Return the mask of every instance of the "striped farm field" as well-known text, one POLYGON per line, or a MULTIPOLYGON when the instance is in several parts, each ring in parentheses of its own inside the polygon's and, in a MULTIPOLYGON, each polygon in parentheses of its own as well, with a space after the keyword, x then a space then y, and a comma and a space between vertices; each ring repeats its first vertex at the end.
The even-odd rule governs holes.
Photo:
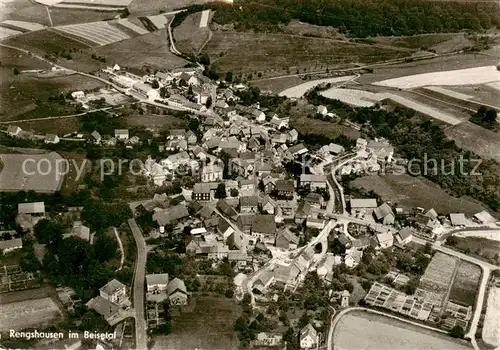
POLYGON ((106 22, 92 22, 90 23, 86 23, 69 25, 56 27, 57 30, 86 40, 94 43, 99 46, 107 45, 130 38, 131 37, 122 31, 106 22))

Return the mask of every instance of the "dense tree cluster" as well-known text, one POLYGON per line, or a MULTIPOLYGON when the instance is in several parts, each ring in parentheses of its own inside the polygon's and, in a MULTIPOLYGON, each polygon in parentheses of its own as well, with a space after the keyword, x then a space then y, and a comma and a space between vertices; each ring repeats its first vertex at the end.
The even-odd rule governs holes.
POLYGON ((497 112, 495 109, 482 106, 478 109, 477 113, 473 114, 469 120, 473 123, 477 124, 487 129, 495 130, 498 126, 497 117, 497 112))
POLYGON ((215 9, 214 22, 222 25, 232 23, 240 30, 255 30, 264 31, 279 30, 279 25, 289 23, 293 18, 306 23, 323 26, 332 26, 349 35, 359 37, 401 35, 413 35, 426 33, 447 32, 457 32, 461 30, 474 30, 489 29, 493 27, 500 28, 500 9, 497 2, 441 2, 421 0, 412 1, 402 0, 372 0, 368 1, 354 0, 300 0, 262 0, 257 2, 249 0, 241 0, 232 5, 214 3, 202 6, 198 5, 190 7, 188 12, 177 15, 173 24, 181 23, 187 14, 207 8, 215 9))

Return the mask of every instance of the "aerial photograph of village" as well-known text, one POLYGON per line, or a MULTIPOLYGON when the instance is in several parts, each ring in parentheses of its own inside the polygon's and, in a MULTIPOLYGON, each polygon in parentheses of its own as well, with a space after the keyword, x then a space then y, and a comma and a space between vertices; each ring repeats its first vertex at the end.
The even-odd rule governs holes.
POLYGON ((277 350, 500 350, 500 1, 493 0, 0 0, 0 349, 277 350))

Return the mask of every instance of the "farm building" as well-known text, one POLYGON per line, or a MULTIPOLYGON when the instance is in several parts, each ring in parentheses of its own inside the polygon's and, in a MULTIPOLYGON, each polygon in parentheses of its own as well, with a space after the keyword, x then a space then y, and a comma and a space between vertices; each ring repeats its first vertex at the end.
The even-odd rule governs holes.
POLYGON ((464 214, 462 213, 451 213, 449 215, 451 223, 454 226, 465 226, 467 223, 467 221, 464 214))

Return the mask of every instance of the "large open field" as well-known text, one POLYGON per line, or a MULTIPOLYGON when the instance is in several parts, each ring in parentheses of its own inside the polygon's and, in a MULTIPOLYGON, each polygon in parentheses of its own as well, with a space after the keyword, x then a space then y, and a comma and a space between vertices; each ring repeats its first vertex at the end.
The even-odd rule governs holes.
POLYGON ((353 186, 364 188, 369 191, 373 190, 385 200, 389 200, 404 208, 409 209, 419 206, 427 209, 434 208, 438 213, 445 214, 456 212, 462 212, 468 215, 472 215, 480 211, 485 209, 482 205, 466 197, 456 198, 448 194, 438 186, 422 177, 413 177, 404 173, 403 175, 374 175, 364 176, 353 181, 353 186))
POLYGON ((368 83, 410 75, 450 70, 451 69, 463 69, 472 68, 480 66, 495 65, 497 62, 497 58, 484 55, 476 54, 460 54, 462 55, 445 56, 419 61, 401 64, 385 66, 387 67, 374 68, 374 72, 370 74, 363 74, 358 80, 362 83, 368 83))
POLYGON ((465 122, 446 129, 445 133, 448 137, 456 142, 459 147, 469 150, 486 159, 494 159, 498 162, 500 162, 500 137, 498 133, 485 129, 478 125, 468 122, 465 122))
POLYGON ((203 46, 210 38, 210 30, 208 26, 200 27, 200 21, 202 16, 202 12, 197 12, 186 17, 186 19, 178 26, 173 29, 173 33, 176 47, 180 52, 188 54, 198 54, 203 47, 203 46))
POLYGON ((59 96, 60 94, 78 90, 90 90, 105 86, 100 81, 76 74, 49 78, 40 78, 35 73, 14 75, 9 71, 5 85, 10 88, 2 89, 0 100, 2 107, 0 114, 0 120, 5 121, 53 116, 68 115, 75 113, 75 106, 67 104, 62 105, 55 101, 48 101, 49 97, 59 96))
POLYGON ((214 32, 212 38, 202 51, 209 55, 214 68, 221 72, 231 71, 235 73, 255 73, 259 72, 263 74, 276 75, 285 74, 289 68, 293 74, 297 70, 317 70, 342 66, 346 67, 358 63, 369 63, 408 56, 411 52, 388 48, 382 48, 371 45, 348 43, 336 40, 277 34, 218 32, 214 32))
POLYGON ((234 349, 238 348, 239 343, 237 335, 233 330, 233 325, 235 321, 240 315, 240 309, 234 299, 229 299, 222 297, 203 296, 196 294, 189 298, 188 305, 181 308, 179 312, 174 311, 172 319, 172 333, 164 337, 157 337, 154 344, 153 349, 234 349))
POLYGON ((500 346, 500 320, 499 316, 500 312, 500 284, 491 288, 488 293, 487 306, 482 333, 482 339, 487 343, 495 347, 500 346))
POLYGON ((441 34, 429 34, 410 36, 396 37, 398 36, 390 37, 381 37, 373 38, 376 42, 381 44, 413 49, 432 49, 439 53, 449 52, 459 50, 471 45, 471 42, 467 39, 463 33, 457 34, 439 33, 441 34))
POLYGON ((62 175, 65 171, 62 157, 54 152, 43 154, 0 154, 0 161, 2 164, 2 168, 0 172, 0 191, 27 191, 31 190, 39 192, 54 192, 60 188, 64 176, 62 175))
POLYGON ((343 316, 334 330, 333 343, 334 350, 346 349, 411 349, 452 349, 456 350, 463 349, 469 349, 469 347, 455 341, 451 337, 400 321, 381 316, 368 313, 355 311, 343 316))
POLYGON ((136 69, 141 69, 148 66, 151 70, 164 69, 169 69, 183 66, 188 62, 170 53, 168 42, 168 36, 164 30, 161 30, 108 45, 96 49, 97 55, 106 57, 108 62, 117 63, 121 66, 136 69))
POLYGON ((128 7, 131 13, 139 15, 150 14, 158 14, 160 10, 167 12, 183 8, 193 4, 200 4, 207 3, 213 0, 133 0, 128 7))
POLYGON ((479 266, 465 261, 460 261, 458 271, 454 281, 452 287, 449 297, 450 301, 457 303, 461 305, 474 307, 477 289, 481 275, 481 270, 479 266))
POLYGON ((11 329, 20 330, 36 326, 51 325, 58 321, 61 317, 61 312, 57 306, 51 298, 44 298, 42 299, 27 300, 23 301, 0 305, 0 330, 5 331, 11 329))
POLYGON ((39 23, 45 25, 50 25, 49 17, 46 10, 44 6, 33 1, 27 0, 16 0, 12 1, 2 1, 0 14, 3 21, 7 19, 14 20, 27 21, 39 23))

